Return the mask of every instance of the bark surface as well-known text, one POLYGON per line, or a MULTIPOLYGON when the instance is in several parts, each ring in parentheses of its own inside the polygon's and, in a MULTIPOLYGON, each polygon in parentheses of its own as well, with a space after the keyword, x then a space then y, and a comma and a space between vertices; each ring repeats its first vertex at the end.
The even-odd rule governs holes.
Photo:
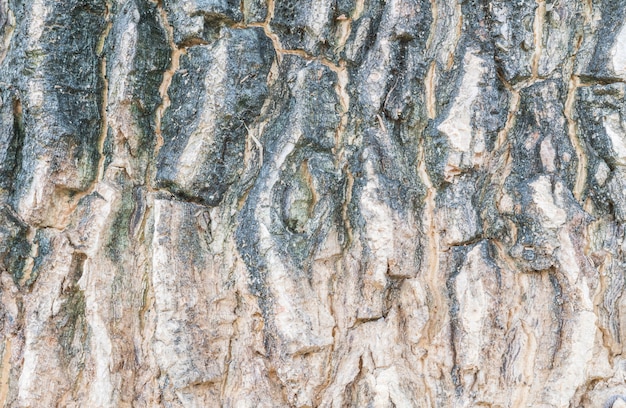
POLYGON ((0 405, 18 407, 626 407, 626 0, 159 0, 0 0, 0 405))

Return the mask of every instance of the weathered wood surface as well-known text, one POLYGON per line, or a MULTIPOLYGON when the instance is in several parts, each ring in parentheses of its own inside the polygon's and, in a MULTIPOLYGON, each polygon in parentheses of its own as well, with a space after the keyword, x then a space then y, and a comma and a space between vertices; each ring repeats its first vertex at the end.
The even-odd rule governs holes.
POLYGON ((626 406, 626 240, 626 2, 621 0, 242 0, 64 0, 0 0, 0 404, 23 407, 621 407, 626 406))

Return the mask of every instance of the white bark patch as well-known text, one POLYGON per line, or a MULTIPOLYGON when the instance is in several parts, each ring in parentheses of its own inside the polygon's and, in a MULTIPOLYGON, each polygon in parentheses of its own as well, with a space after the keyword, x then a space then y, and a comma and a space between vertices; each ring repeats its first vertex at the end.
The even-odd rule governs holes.
POLYGON ((86 312, 90 314, 89 325, 91 332, 92 346, 96 372, 90 387, 90 405, 101 407, 113 407, 111 400, 114 395, 111 374, 111 367, 110 367, 112 351, 112 343, 108 332, 106 320, 101 317, 97 312, 97 303, 91 303, 96 308, 91 312, 86 312))
POLYGON ((534 191, 533 196, 533 200, 537 207, 541 213, 543 225, 548 228, 558 228, 566 222, 567 216, 566 212, 562 208, 557 205, 552 189, 552 184, 548 176, 542 176, 537 180, 530 184, 534 191))
POLYGON ((416 346, 424 334, 424 329, 428 323, 429 315, 429 310, 426 293, 420 282, 412 279, 407 281, 403 284, 399 300, 400 310, 404 324, 404 328, 403 332, 406 337, 407 341, 416 346))
POLYGON ((480 220, 475 207, 472 202, 472 198, 475 192, 473 184, 461 179, 450 186, 440 198, 442 200, 437 212, 438 223, 442 229, 441 234, 443 238, 442 242, 449 246, 457 245, 470 241, 478 235, 481 231, 480 220))
POLYGON ((463 61, 464 73, 458 94, 445 120, 436 128, 447 136, 451 152, 445 172, 446 180, 458 173, 458 168, 479 164, 484 148, 484 142, 482 134, 474 131, 472 123, 474 103, 480 94, 480 83, 486 71, 483 59, 475 55, 473 49, 466 53, 463 61), (474 141, 474 149, 471 148, 474 141), (475 135, 477 140, 473 140, 475 135))
POLYGON ((95 200, 89 209, 88 215, 84 216, 89 222, 79 223, 79 227, 72 231, 68 233, 73 243, 72 235, 80 235, 80 238, 75 238, 79 243, 81 250, 91 258, 96 257, 99 250, 101 250, 101 242, 102 236, 107 230, 111 223, 109 219, 114 203, 118 203, 120 198, 119 191, 113 186, 105 182, 100 182, 96 187, 96 192, 104 198, 95 200))
MULTIPOLYGON (((510 352, 505 364, 505 379, 511 384, 519 384, 532 379, 537 351, 537 343, 533 332, 526 327, 527 323, 522 320, 517 320, 510 331, 512 334, 512 339, 508 345, 510 352)), ((519 400, 522 396, 518 395, 514 395, 512 400, 519 400)), ((516 390, 521 390, 521 387, 516 390)))
POLYGON ((464 74, 459 92, 449 113, 446 119, 438 126, 438 130, 446 134, 450 142, 451 147, 462 152, 468 152, 471 146, 472 136, 472 107, 480 92, 479 83, 486 71, 483 65, 483 59, 478 57, 470 51, 464 56, 464 74))
POLYGON ((46 6, 46 0, 34 0, 30 7, 31 12, 30 16, 30 20, 28 28, 28 40, 30 48, 38 48, 39 40, 43 34, 45 26, 45 21, 48 13, 48 9, 46 6))
MULTIPOLYGON (((193 367, 188 358, 184 358, 176 352, 176 348, 185 349, 191 346, 187 342, 185 337, 177 338, 176 334, 182 331, 180 317, 176 316, 177 308, 176 296, 171 289, 176 288, 176 280, 180 279, 177 267, 177 262, 172 262, 168 249, 168 244, 171 239, 166 233, 160 233, 158 227, 166 216, 172 212, 167 201, 155 200, 154 207, 155 231, 152 244, 152 281, 154 289, 155 305, 158 316, 158 321, 156 327, 154 349, 158 356, 159 366, 175 380, 174 386, 178 388, 187 385, 188 372, 193 371, 193 367)), ((193 294, 187 292, 186 299, 192 302, 193 294)))
POLYGON ((361 104, 365 107, 372 107, 375 112, 382 105, 385 94, 385 85, 389 79, 390 71, 390 61, 392 61, 391 46, 387 40, 381 39, 376 42, 373 49, 364 65, 363 71, 368 74, 364 78, 363 73, 358 81, 361 90, 359 94, 361 100, 361 104))
POLYGON ((467 255, 466 263, 455 280, 455 290, 459 306, 459 318, 463 330, 460 341, 463 354, 460 358, 464 369, 472 368, 477 369, 481 365, 483 350, 483 338, 484 322, 489 321, 488 317, 490 302, 481 278, 482 273, 489 273, 490 269, 483 259, 481 245, 476 245, 467 255))
POLYGON ((460 2, 449 2, 445 0, 432 0, 433 22, 429 39, 429 43, 432 43, 428 51, 434 53, 439 63, 450 68, 450 62, 453 60, 455 51, 461 35, 461 30, 459 29, 463 22, 462 10, 460 2))
POLYGON ((137 8, 132 8, 130 12, 133 15, 125 29, 115 47, 121 51, 116 56, 116 60, 109 74, 109 101, 114 102, 122 102, 126 97, 126 93, 127 79, 135 69, 133 62, 134 61, 137 48, 136 44, 138 35, 137 24, 140 18, 137 8))
POLYGON ((82 250, 88 257, 84 265, 84 270, 81 278, 77 283, 78 287, 84 291, 85 301, 85 314, 92 336, 90 353, 91 353, 96 375, 89 388, 89 405, 101 407, 115 406, 114 399, 114 389, 111 366, 112 362, 111 357, 113 348, 108 323, 110 317, 107 302, 111 295, 111 283, 114 278, 114 267, 98 258, 102 244, 101 238, 111 224, 112 206, 120 201, 119 192, 112 186, 106 183, 99 183, 95 189, 102 198, 94 199, 83 219, 87 222, 82 222, 73 230, 68 233, 73 244, 80 246, 82 250))
POLYGON ((389 406, 391 401, 393 404, 391 406, 402 407, 409 407, 414 405, 412 401, 405 395, 402 388, 401 377, 396 367, 392 365, 391 367, 381 370, 377 375, 375 379, 376 384, 374 389, 375 395, 374 400, 374 406, 389 406))
POLYGON ((623 78, 626 78, 626 24, 624 24, 616 38, 616 40, 610 52, 612 59, 611 61, 613 70, 617 75, 623 78))
MULTIPOLYGON (((286 344, 286 348, 290 354, 297 355, 320 350, 332 343, 332 329, 334 325, 334 319, 325 306, 317 297, 306 279, 295 280, 293 266, 284 262, 277 248, 273 238, 268 228, 272 223, 271 211, 272 207, 272 192, 275 184, 279 181, 283 165, 294 149, 302 134, 297 125, 285 130, 289 137, 283 145, 281 151, 277 153, 269 171, 255 211, 256 217, 259 221, 259 249, 266 259, 267 264, 272 266, 267 272, 267 284, 274 298, 274 321, 278 332, 286 344)), ((299 85, 304 86, 305 74, 297 76, 299 85)))
POLYGON ((604 118, 603 124, 605 128, 607 136, 608 136, 611 142, 611 146, 614 153, 615 158, 620 165, 626 165, 626 130, 623 122, 617 113, 613 113, 604 118))
MULTIPOLYGON (((308 284, 302 281, 298 282, 294 280, 288 267, 283 262, 273 243, 269 248, 263 248, 268 265, 272 265, 271 271, 268 271, 266 284, 270 287, 274 298, 274 322, 286 345, 287 352, 292 355, 298 355, 317 351, 332 344, 332 329, 334 322, 327 310, 320 310, 322 306, 308 284)), ((268 242, 272 240, 271 234, 264 225, 260 225, 259 232, 262 241, 268 242)))
POLYGON ((47 160, 38 160, 32 176, 32 181, 27 192, 21 198, 18 205, 18 212, 26 219, 30 218, 32 214, 43 202, 45 195, 45 190, 48 183, 47 175, 49 170, 49 164, 47 160))
POLYGON ((600 161, 597 168, 595 175, 594 174, 595 179, 600 186, 604 186, 605 183, 609 176, 611 171, 607 164, 603 161, 600 161))
POLYGON ((50 394, 49 389, 56 390, 62 383, 62 374, 61 361, 58 349, 59 345, 58 340, 53 336, 55 311, 60 309, 58 303, 65 301, 59 298, 65 280, 71 273, 71 259, 73 250, 66 239, 58 234, 53 240, 54 251, 51 256, 45 259, 44 270, 29 296, 25 296, 24 322, 25 322, 22 370, 17 381, 17 406, 33 407, 57 405, 53 403, 55 396, 50 394))
POLYGON ((44 101, 44 83, 40 80, 30 80, 28 84, 28 101, 31 109, 34 108, 42 108, 44 101))
POLYGON ((233 333, 234 311, 236 304, 233 293, 225 288, 222 275, 216 270, 212 252, 206 247, 185 248, 185 256, 177 256, 178 249, 202 238, 197 234, 196 213, 200 208, 194 204, 159 200, 154 201, 154 234, 152 242, 152 283, 156 316, 156 325, 153 345, 159 367, 171 380, 173 388, 178 390, 199 384, 210 384, 220 381, 226 370, 225 358, 233 333))
MULTIPOLYGON (((574 247, 572 243, 568 232, 565 228, 559 231, 559 240, 560 246, 558 254, 558 258, 562 269, 567 275, 571 285, 573 285, 577 282, 580 271, 577 261, 577 255, 574 247)), ((582 299, 585 303, 590 301, 590 299, 582 299)), ((590 305, 585 304, 586 307, 590 305)))
POLYGON ((346 387, 351 383, 352 383, 359 373, 359 361, 361 357, 361 350, 350 349, 350 352, 345 353, 344 357, 338 364, 335 384, 337 385, 326 389, 320 406, 338 408, 343 406, 346 387))
POLYGON ((329 15, 332 3, 325 0, 313 0, 310 5, 311 9, 307 23, 308 23, 312 35, 316 38, 323 38, 324 29, 327 27, 328 22, 325 17, 329 15))
POLYGON ((569 350, 568 356, 559 366, 559 368, 553 371, 543 394, 546 398, 547 402, 551 403, 555 406, 562 407, 569 406, 572 399, 577 390, 586 380, 585 370, 593 356, 595 334, 597 329, 596 324, 597 318, 592 311, 586 310, 579 313, 574 319, 570 320, 571 327, 567 334, 569 350))
POLYGON ((394 224, 392 211, 386 203, 381 200, 380 185, 370 162, 368 161, 365 166, 368 177, 361 198, 361 209, 363 216, 367 221, 366 228, 367 243, 373 254, 372 279, 383 288, 386 284, 387 260, 394 255, 394 224))
POLYGON ((223 109, 222 102, 227 91, 225 87, 229 83, 227 76, 226 68, 228 57, 228 50, 225 42, 221 41, 212 49, 214 61, 213 67, 205 79, 206 100, 201 119, 195 131, 190 135, 187 143, 179 159, 178 168, 177 180, 184 184, 193 182, 198 171, 205 158, 204 153, 212 142, 215 129, 216 118, 220 115, 223 109))
POLYGON ((554 172, 556 168, 554 162, 556 155, 554 148, 550 140, 545 138, 541 143, 540 148, 540 155, 543 166, 546 172, 554 172))

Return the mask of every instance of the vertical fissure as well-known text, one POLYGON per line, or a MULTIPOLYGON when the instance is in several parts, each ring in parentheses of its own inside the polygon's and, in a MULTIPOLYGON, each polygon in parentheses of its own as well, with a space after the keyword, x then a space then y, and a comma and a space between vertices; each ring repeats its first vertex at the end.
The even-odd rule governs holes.
POLYGON ((532 80, 536 80, 539 76, 538 72, 540 59, 542 54, 543 34, 543 27, 545 22, 546 8, 545 0, 536 0, 537 6, 535 10, 535 15, 533 25, 534 55, 533 56, 531 70, 532 80))
POLYGON ((171 104, 169 93, 169 88, 172 82, 174 75, 178 70, 181 55, 185 53, 185 49, 178 46, 175 42, 173 28, 169 21, 167 13, 163 7, 162 2, 158 0, 157 6, 162 26, 165 29, 170 49, 170 65, 163 74, 162 82, 159 87, 159 95, 162 101, 157 107, 155 111, 155 134, 156 138, 153 155, 153 160, 147 168, 148 174, 146 178, 146 183, 149 189, 153 189, 157 169, 156 164, 159 152, 164 143, 162 132, 162 122, 164 114, 171 104))
POLYGON ((578 136, 576 121, 574 117, 574 107, 576 100, 576 94, 577 90, 580 85, 580 80, 577 76, 572 75, 568 84, 568 90, 563 112, 567 122, 567 130, 570 141, 576 153, 577 159, 577 172, 573 192, 574 197, 580 202, 584 191, 587 177, 587 158, 581 141, 578 136))

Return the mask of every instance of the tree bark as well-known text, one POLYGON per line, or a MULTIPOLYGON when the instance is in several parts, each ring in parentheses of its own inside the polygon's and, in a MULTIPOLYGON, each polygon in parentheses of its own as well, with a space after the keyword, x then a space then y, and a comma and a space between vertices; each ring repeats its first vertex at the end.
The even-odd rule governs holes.
POLYGON ((626 239, 626 1, 618 0, 241 0, 0 0, 0 403, 12 407, 626 407, 626 239))

